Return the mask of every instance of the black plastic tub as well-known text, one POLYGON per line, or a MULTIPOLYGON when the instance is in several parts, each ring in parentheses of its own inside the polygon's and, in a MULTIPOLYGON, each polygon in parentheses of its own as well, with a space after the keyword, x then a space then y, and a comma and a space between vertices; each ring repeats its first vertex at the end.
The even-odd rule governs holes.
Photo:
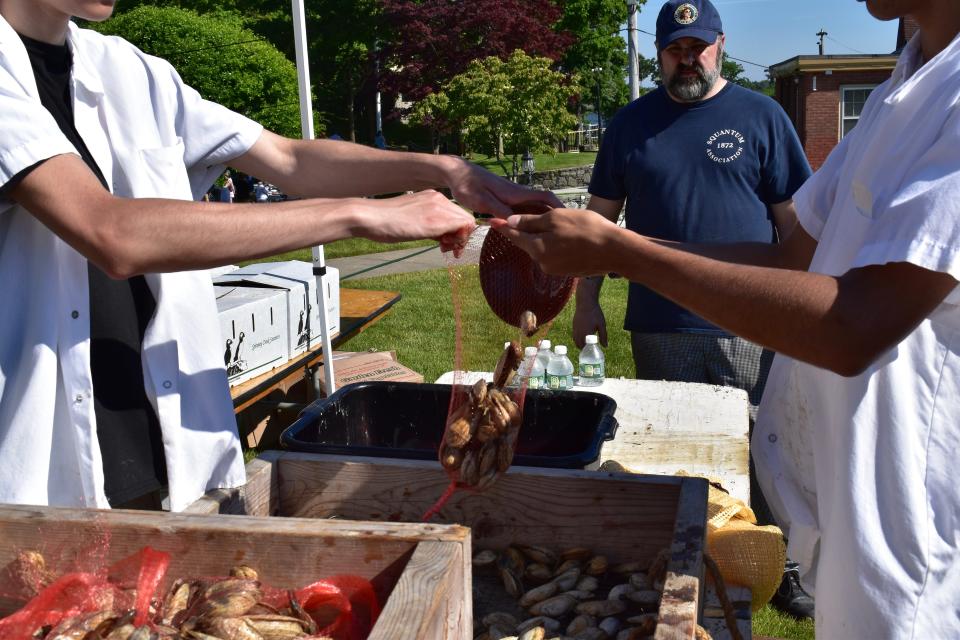
MULTIPOLYGON (((452 385, 376 381, 351 384, 338 390, 332 396, 312 403, 281 435, 281 445, 292 451, 347 455, 415 459, 436 459, 448 411, 452 385)), ((575 391, 528 390, 514 465, 574 469, 591 469, 598 467, 602 442, 613 439, 618 424, 614 417, 616 403, 612 398, 598 393, 575 391)))

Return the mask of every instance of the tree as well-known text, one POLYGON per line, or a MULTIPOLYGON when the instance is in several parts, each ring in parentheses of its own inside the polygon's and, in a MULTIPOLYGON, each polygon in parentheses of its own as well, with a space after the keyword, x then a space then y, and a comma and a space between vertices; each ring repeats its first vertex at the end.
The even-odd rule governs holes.
POLYGON ((629 101, 629 88, 623 80, 627 73, 628 59, 625 40, 622 36, 620 26, 626 19, 626 3, 622 0, 566 0, 563 4, 563 14, 556 27, 572 34, 575 40, 564 54, 560 62, 560 68, 567 73, 577 74, 584 79, 586 94, 576 101, 577 113, 587 110, 594 110, 599 102, 604 118, 608 118, 629 101))
POLYGON ((530 55, 545 57, 553 61, 559 60, 572 38, 568 34, 555 32, 552 27, 561 16, 559 8, 549 0, 477 0, 454 2, 450 0, 383 0, 385 25, 391 34, 384 49, 385 70, 389 69, 383 80, 386 89, 403 95, 404 99, 416 102, 439 89, 453 77, 463 72, 473 60, 494 56, 504 60, 519 48, 530 55))
POLYGON ((300 125, 296 67, 274 47, 244 27, 241 19, 231 13, 221 13, 210 16, 201 16, 192 11, 173 7, 142 6, 119 15, 108 21, 90 26, 104 34, 122 36, 145 52, 168 60, 177 70, 185 82, 206 98, 224 105, 261 123, 269 129, 283 135, 299 137, 300 125))
POLYGON ((518 156, 526 150, 537 151, 549 150, 575 125, 576 119, 567 109, 568 100, 580 89, 564 75, 551 69, 552 61, 544 57, 532 57, 517 49, 505 62, 494 56, 472 62, 465 72, 454 77, 442 90, 427 97, 415 107, 414 116, 429 126, 436 119, 459 126, 469 149, 494 153, 499 160, 501 147, 517 162, 518 156))

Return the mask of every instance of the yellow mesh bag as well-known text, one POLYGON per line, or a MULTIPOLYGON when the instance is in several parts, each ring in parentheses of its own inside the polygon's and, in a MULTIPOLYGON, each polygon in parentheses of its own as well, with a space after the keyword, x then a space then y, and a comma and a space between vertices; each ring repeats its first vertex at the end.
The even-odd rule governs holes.
MULTIPOLYGON (((782 532, 778 527, 771 525, 759 526, 753 511, 742 501, 715 486, 720 484, 716 479, 706 478, 710 482, 707 513, 707 553, 718 567, 725 583, 748 587, 751 591, 751 610, 756 611, 765 605, 773 595, 781 582, 786 558, 786 546, 782 532)), ((632 472, 618 462, 609 460, 600 467, 600 471, 632 472)), ((689 473, 680 470, 674 475, 691 477, 689 473)))
POLYGON ((754 612, 769 601, 781 582, 786 555, 786 548, 782 532, 777 526, 758 526, 753 511, 741 501, 712 485, 709 489, 708 508, 707 552, 716 563, 725 582, 750 588, 752 596, 751 607, 754 612))

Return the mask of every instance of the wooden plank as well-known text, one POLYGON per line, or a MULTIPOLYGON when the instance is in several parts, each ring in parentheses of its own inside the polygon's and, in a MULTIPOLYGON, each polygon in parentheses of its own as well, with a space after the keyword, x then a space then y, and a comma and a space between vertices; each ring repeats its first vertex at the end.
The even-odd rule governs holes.
MULTIPOLYGON (((499 549, 519 541, 554 548, 587 546, 617 562, 632 561, 648 562, 663 548, 671 545, 683 478, 582 471, 513 467, 494 485, 482 494, 458 490, 434 520, 472 527, 476 547, 499 549)), ((448 486, 449 478, 436 462, 389 459, 348 458, 308 453, 283 452, 277 457, 280 508, 279 515, 306 518, 337 518, 418 522, 448 486)))
POLYGON ((659 622, 655 636, 655 640, 694 640, 702 595, 704 565, 703 560, 706 532, 706 509, 708 490, 708 482, 701 478, 683 478, 666 575, 659 612, 659 622))
MULTIPOLYGON (((40 550, 50 567, 59 572, 95 570, 137 552, 146 545, 172 554, 167 583, 176 577, 225 575, 233 565, 241 563, 257 568, 264 583, 280 588, 298 588, 330 574, 355 574, 379 584, 384 595, 390 592, 404 567, 406 557, 413 553, 419 541, 448 542, 459 548, 469 544, 470 532, 467 528, 452 526, 247 517, 229 517, 114 510, 67 509, 50 507, 0 506, 0 568, 7 566, 21 550, 40 550)), ((13 611, 0 610, 0 616, 13 611)))
MULTIPOLYGON (((723 616, 721 604, 716 592, 716 585, 711 581, 706 581, 704 596, 704 609, 702 625, 711 635, 714 640, 732 640, 733 636, 723 616)), ((740 636, 744 640, 750 640, 752 636, 751 592, 749 588, 735 585, 727 585, 727 595, 734 608, 736 623, 740 636)))
POLYGON ((221 514, 265 516, 276 515, 279 509, 275 459, 276 452, 267 452, 249 462, 245 467, 247 480, 244 486, 239 488, 213 490, 189 506, 184 512, 209 515, 221 514))
MULTIPOLYGON (((275 391, 279 390, 285 393, 295 384, 304 378, 307 369, 322 364, 323 360, 322 346, 319 345, 297 356, 276 369, 253 378, 231 388, 235 413, 239 413, 275 391)), ((332 346, 336 348, 371 325, 379 321, 402 297, 399 293, 390 291, 373 291, 341 288, 340 311, 341 315, 340 332, 331 339, 332 346)))
POLYGON ((370 640, 419 640, 425 638, 441 640, 471 639, 472 618, 471 579, 470 567, 471 555, 469 545, 457 546, 432 542, 420 542, 397 583, 373 633, 369 636, 370 640), (447 594, 451 597, 440 597, 447 594))

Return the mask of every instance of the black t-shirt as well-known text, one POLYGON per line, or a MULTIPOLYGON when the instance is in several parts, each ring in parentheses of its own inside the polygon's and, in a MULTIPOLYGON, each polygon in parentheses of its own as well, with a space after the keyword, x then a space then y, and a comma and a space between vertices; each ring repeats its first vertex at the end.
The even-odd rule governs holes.
MULTIPOLYGON (((91 367, 98 438, 103 461, 106 495, 111 505, 118 505, 165 486, 167 478, 161 432, 155 412, 145 392, 141 354, 144 333, 157 304, 144 278, 139 276, 125 280, 113 280, 92 263, 88 263, 91 350, 91 367)), ((68 45, 52 45, 21 36, 30 57, 42 104, 53 115, 61 130, 106 189, 107 182, 74 125, 70 86, 72 59, 68 45)))

